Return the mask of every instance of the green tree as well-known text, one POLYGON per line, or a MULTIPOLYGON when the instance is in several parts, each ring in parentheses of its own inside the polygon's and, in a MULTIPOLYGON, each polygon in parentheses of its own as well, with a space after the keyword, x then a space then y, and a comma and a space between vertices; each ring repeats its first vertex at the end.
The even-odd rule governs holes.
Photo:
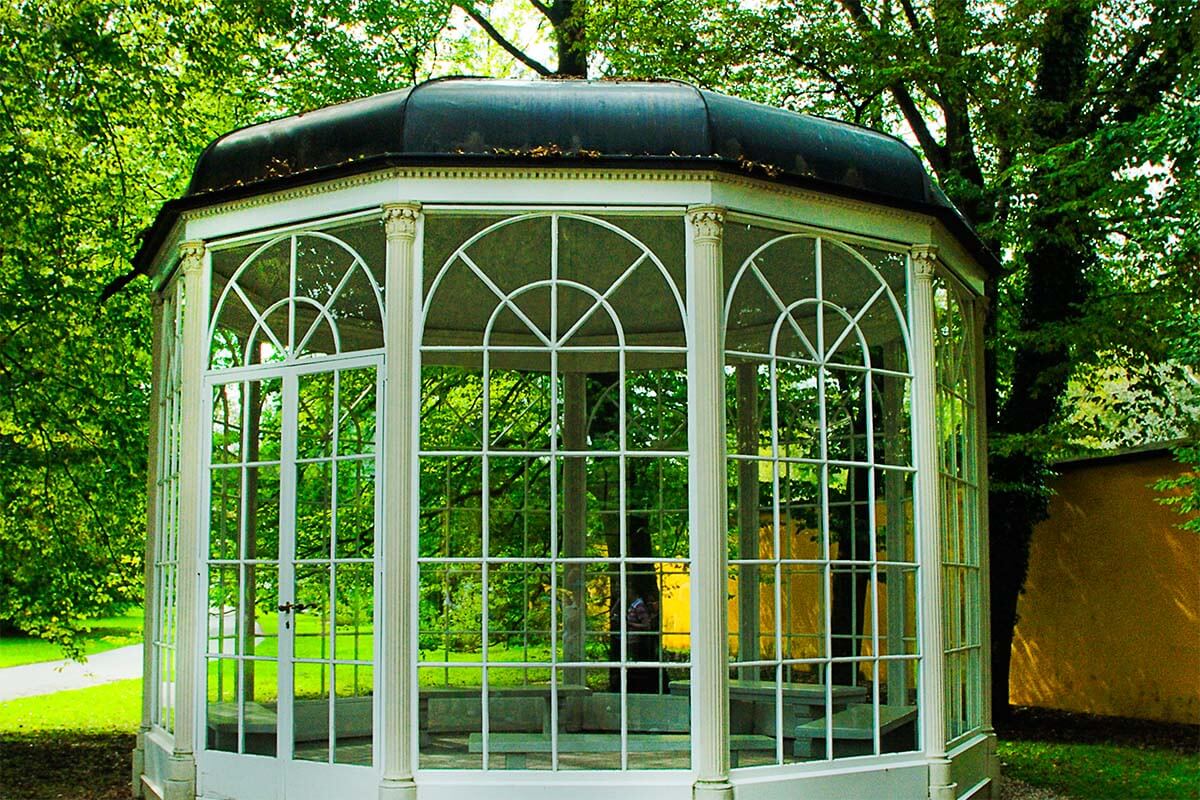
POLYGON ((1046 515, 1050 458, 1072 440, 1064 399, 1070 379, 1114 363, 1145 384, 1167 416, 1181 413, 1153 378, 1187 355, 1160 333, 1172 324, 1193 332, 1197 253, 1195 186, 1198 126, 1196 44, 1200 15, 1195 2, 1170 0, 1137 5, 1099 0, 1056 0, 1042 4, 868 0, 787 0, 752 6, 721 2, 693 5, 606 4, 594 17, 593 44, 617 74, 669 74, 798 109, 826 113, 902 133, 916 142, 940 184, 1004 261, 1005 269, 991 280, 992 312, 988 321, 987 408, 991 431, 992 608, 994 697, 998 717, 1007 710, 1008 663, 1018 595, 1025 578, 1033 526, 1046 515))
POLYGON ((0 5, 0 34, 7 44, 0 56, 0 397, 0 539, 5 557, 0 567, 0 624, 58 640, 71 650, 78 620, 139 599, 141 590, 149 377, 149 304, 141 291, 118 291, 137 278, 127 272, 139 235, 164 200, 181 194, 199 149, 216 136, 247 122, 399 87, 425 76, 449 8, 437 2, 242 3, 224 0, 201 5, 175 0, 37 0, 0 5))

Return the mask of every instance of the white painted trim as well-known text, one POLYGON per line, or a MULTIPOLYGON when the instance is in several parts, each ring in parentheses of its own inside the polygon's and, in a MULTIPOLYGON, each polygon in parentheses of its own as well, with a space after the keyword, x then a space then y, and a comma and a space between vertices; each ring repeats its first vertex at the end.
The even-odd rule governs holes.
MULTIPOLYGON (((150 730, 152 722, 153 700, 156 689, 155 668, 155 641, 159 639, 156 627, 158 598, 155 589, 155 561, 158 533, 158 497, 159 444, 163 431, 159 405, 163 394, 167 367, 164 362, 163 295, 155 291, 152 295, 152 362, 148 430, 148 449, 146 474, 147 496, 146 519, 146 539, 144 553, 143 677, 142 708, 139 736, 150 730)), ((144 750, 144 741, 139 737, 138 750, 144 750)))
POLYGON ((928 790, 928 768, 926 760, 863 758, 835 762, 837 767, 818 770, 780 772, 743 777, 743 770, 734 771, 733 778, 737 800, 792 800, 799 798, 810 800, 924 800, 928 790))
MULTIPOLYGON (((468 209, 499 200, 506 208, 581 207, 576 198, 587 195, 593 202, 587 207, 615 209, 638 205, 678 209, 693 205, 711 204, 752 214, 898 243, 933 241, 944 247, 943 261, 979 293, 985 274, 937 218, 928 215, 718 171, 650 169, 601 169, 593 167, 415 167, 387 169, 260 195, 184 212, 179 226, 187 237, 214 240, 284 225, 305 225, 328 216, 331 208, 353 215, 409 198, 417 198, 426 206, 468 209)), ((169 274, 162 266, 154 271, 160 284, 169 274)))

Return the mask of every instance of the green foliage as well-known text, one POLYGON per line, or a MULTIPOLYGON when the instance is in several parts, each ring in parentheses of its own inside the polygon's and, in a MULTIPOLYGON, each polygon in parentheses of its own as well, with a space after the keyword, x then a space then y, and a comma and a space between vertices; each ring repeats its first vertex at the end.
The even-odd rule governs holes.
POLYGON ((7 44, 0 56, 0 404, 0 536, 5 558, 0 567, 0 624, 45 636, 77 654, 78 621, 139 599, 141 590, 150 350, 149 307, 140 281, 101 304, 103 288, 125 275, 142 231, 164 200, 181 194, 197 154, 214 137, 249 122, 402 86, 424 76, 435 57, 429 46, 447 20, 449 5, 433 2, 244 3, 227 0, 201 4, 172 0, 36 0, 0 6, 0 34, 7 44))
POLYGON ((1174 507, 1184 517, 1179 526, 1185 530, 1200 533, 1200 444, 1194 439, 1191 443, 1180 446, 1174 449, 1175 458, 1187 469, 1177 477, 1161 480, 1155 483, 1154 489, 1169 495, 1159 500, 1165 505, 1174 507))

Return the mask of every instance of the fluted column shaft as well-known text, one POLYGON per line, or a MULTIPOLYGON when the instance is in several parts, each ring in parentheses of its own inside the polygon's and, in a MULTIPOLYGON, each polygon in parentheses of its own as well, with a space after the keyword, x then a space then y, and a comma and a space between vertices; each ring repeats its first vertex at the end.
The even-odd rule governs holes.
POLYGON ((199 546, 205 515, 201 506, 206 426, 203 419, 203 374, 205 367, 208 302, 207 252, 203 242, 186 242, 180 246, 181 258, 180 270, 184 291, 184 306, 175 312, 183 314, 181 350, 180 445, 177 603, 174 744, 165 787, 166 800, 178 800, 195 797, 195 738, 197 727, 196 710, 201 697, 198 681, 201 656, 200 617, 203 612, 198 591, 201 580, 199 557, 199 546))
POLYGON ((385 402, 383 416, 383 519, 376 568, 382 601, 378 660, 382 773, 379 800, 410 800, 417 795, 413 774, 416 697, 411 674, 415 660, 413 628, 413 535, 415 519, 413 499, 413 457, 417 444, 417 427, 414 419, 415 395, 418 385, 414 347, 414 324, 418 281, 416 251, 416 240, 421 211, 417 203, 385 204, 383 214, 386 239, 385 402))
POLYGON ((693 765, 698 775, 693 794, 697 798, 730 798, 728 737, 727 610, 726 484, 722 248, 724 209, 712 207, 693 207, 687 213, 688 244, 687 301, 689 327, 688 367, 689 383, 689 525, 691 533, 692 695, 693 765))
POLYGON ((952 800, 954 796, 945 748, 945 720, 942 603, 941 531, 938 494, 939 488, 936 421, 936 365, 933 334, 936 318, 934 306, 933 283, 937 260, 936 247, 918 244, 909 251, 913 277, 912 302, 912 347, 914 458, 917 471, 916 500, 919 543, 921 603, 920 607, 922 670, 921 727, 923 748, 929 761, 929 793, 931 800, 952 800))

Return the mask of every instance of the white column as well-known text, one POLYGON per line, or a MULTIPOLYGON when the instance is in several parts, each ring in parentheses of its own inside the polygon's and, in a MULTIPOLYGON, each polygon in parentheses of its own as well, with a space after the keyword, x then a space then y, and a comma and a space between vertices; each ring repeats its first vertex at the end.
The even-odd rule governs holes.
POLYGON ((921 726, 923 747, 929 763, 929 795, 932 800, 953 800, 955 794, 945 749, 944 674, 942 615, 942 584, 936 428, 936 369, 933 332, 935 322, 933 284, 937 258, 935 246, 917 245, 909 251, 913 277, 912 304, 912 346, 914 454, 916 470, 916 519, 920 568, 921 684, 921 726))
POLYGON ((157 688, 154 678, 154 650, 153 643, 157 636, 154 626, 159 599, 154 590, 154 564, 157 535, 157 516, 158 500, 157 491, 159 439, 161 428, 160 405, 166 366, 163 362, 163 295, 157 291, 152 294, 151 346, 152 366, 149 400, 148 447, 146 478, 146 537, 144 553, 144 598, 142 671, 143 681, 141 719, 132 756, 131 787, 133 798, 143 797, 141 778, 144 772, 145 735, 150 731, 152 714, 152 700, 157 688))
POLYGON ((180 247, 184 300, 183 308, 175 311, 183 314, 181 353, 180 445, 177 620, 174 751, 168 763, 164 800, 189 800, 195 796, 195 738, 197 730, 196 710, 202 699, 201 684, 198 680, 201 654, 199 617, 204 613, 198 591, 200 581, 199 544, 205 517, 201 504, 204 476, 202 466, 208 427, 202 417, 202 380, 207 351, 206 332, 208 318, 206 252, 204 242, 184 242, 180 247))
POLYGON ((411 800, 417 796, 413 770, 416 700, 413 683, 414 648, 413 561, 415 520, 413 460, 417 443, 417 424, 414 418, 418 382, 414 340, 418 278, 415 245, 421 206, 415 203, 385 204, 382 212, 386 236, 385 405, 383 415, 383 517, 377 569, 381 597, 377 665, 381 698, 379 728, 381 740, 382 775, 379 790, 380 800, 411 800))
POLYGON ((990 610, 989 511, 988 449, 987 434, 987 389, 985 369, 986 345, 984 334, 989 302, 987 297, 975 297, 973 304, 973 351, 969 354, 974 359, 976 426, 978 493, 978 526, 981 604, 978 611, 981 630, 981 659, 982 723, 984 735, 988 737, 988 759, 986 769, 992 781, 991 792, 993 800, 1000 800, 1000 760, 998 755, 996 734, 993 727, 990 610))
POLYGON ((714 207, 694 207, 688 210, 687 302, 690 337, 687 357, 689 396, 689 513, 691 570, 692 696, 693 766, 697 774, 693 796, 699 800, 732 799, 729 771, 728 741, 726 480, 724 415, 722 234, 725 211, 714 207))

